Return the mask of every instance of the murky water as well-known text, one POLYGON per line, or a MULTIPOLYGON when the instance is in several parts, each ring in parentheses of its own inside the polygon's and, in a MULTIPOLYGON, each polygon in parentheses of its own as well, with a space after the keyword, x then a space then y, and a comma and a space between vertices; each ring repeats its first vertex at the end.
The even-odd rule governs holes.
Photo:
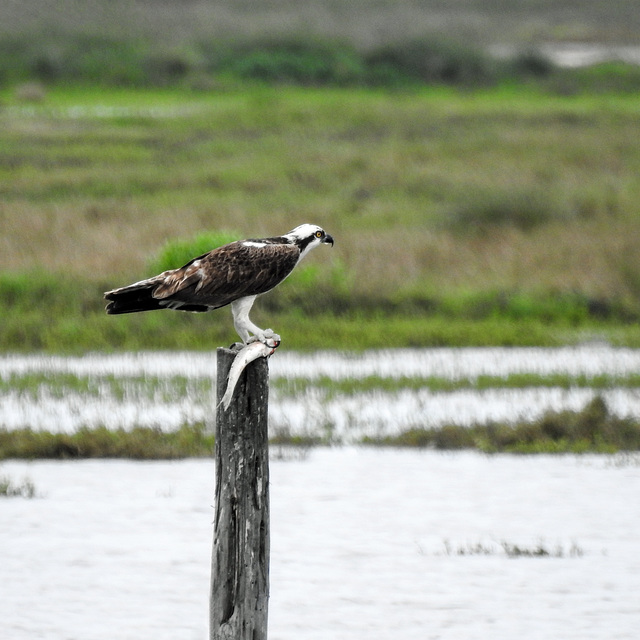
MULTIPOLYGON (((368 449, 341 447, 312 450, 307 460, 271 461, 271 585, 269 637, 273 640, 372 640, 441 638, 447 640, 537 640, 544 637, 571 640, 636 639, 640 625, 640 501, 640 460, 634 457, 513 456, 368 449), (503 543, 528 551, 544 549, 550 556, 508 558, 503 543)), ((1 463, 0 476, 30 477, 41 497, 34 499, 0 499, 0 637, 15 640, 146 640, 206 639, 207 635, 214 468, 211 460, 147 463, 108 461, 1 463)))
MULTIPOLYGON (((547 410, 580 409, 598 393, 603 396, 611 410, 619 415, 640 417, 640 388, 633 387, 594 389, 587 385, 563 387, 545 386, 434 391, 426 387, 414 389, 398 387, 390 392, 379 389, 334 393, 330 381, 375 377, 381 380, 436 377, 449 380, 474 380, 481 376, 503 377, 526 373, 542 376, 561 374, 590 378, 598 375, 627 376, 640 372, 640 350, 590 345, 573 348, 546 349, 526 348, 429 349, 374 351, 361 353, 317 352, 309 354, 278 352, 270 360, 272 387, 270 399, 270 423, 273 431, 286 430, 292 434, 327 435, 340 442, 356 442, 364 435, 392 434, 413 427, 433 427, 449 423, 466 424, 534 419, 547 410), (276 383, 282 379, 306 381, 296 393, 283 392, 276 383)), ((7 381, 0 394, 0 426, 11 429, 21 427, 65 431, 105 424, 108 428, 150 426, 171 430, 187 423, 213 420, 216 398, 213 390, 216 373, 215 353, 161 352, 157 353, 91 354, 82 357, 10 356, 0 357, 0 379, 7 381), (64 374, 90 380, 85 390, 55 386, 52 381, 64 374), (31 374, 42 374, 44 378, 35 391, 19 388, 18 382, 31 374), (199 384, 185 388, 184 380, 199 384), (121 381, 115 390, 113 380, 121 381)))

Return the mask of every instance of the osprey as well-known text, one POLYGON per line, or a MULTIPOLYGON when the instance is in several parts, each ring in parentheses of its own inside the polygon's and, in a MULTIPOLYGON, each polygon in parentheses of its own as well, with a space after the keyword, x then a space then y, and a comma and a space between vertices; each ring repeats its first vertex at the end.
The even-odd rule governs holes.
POLYGON ((270 329, 262 330, 250 321, 249 313, 257 296, 271 290, 283 281, 310 250, 322 244, 333 244, 333 238, 317 225, 302 224, 283 236, 232 242, 193 259, 181 268, 166 271, 154 277, 120 288, 105 293, 107 314, 121 314, 161 309, 170 309, 195 312, 205 312, 231 304, 234 326, 245 344, 254 340, 265 341, 280 338, 270 329))

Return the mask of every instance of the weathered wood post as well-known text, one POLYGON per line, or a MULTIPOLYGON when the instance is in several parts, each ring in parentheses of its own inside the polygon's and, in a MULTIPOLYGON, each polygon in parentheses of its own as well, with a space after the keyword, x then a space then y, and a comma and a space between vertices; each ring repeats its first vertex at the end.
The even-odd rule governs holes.
POLYGON ((225 392, 228 374, 236 354, 233 350, 218 348, 217 353, 217 388, 218 404, 216 412, 215 445, 215 513, 210 602, 210 640, 267 640, 270 538, 269 501, 268 416, 268 364, 266 358, 259 358, 248 365, 239 380, 229 408, 225 410, 219 403, 225 392))

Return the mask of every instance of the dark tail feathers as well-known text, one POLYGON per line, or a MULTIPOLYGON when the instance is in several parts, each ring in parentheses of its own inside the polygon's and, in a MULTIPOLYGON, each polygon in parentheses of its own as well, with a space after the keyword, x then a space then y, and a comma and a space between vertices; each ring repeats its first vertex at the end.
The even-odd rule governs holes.
POLYGON ((164 309, 170 309, 193 312, 205 312, 210 310, 210 306, 189 302, 185 302, 175 297, 157 298, 153 296, 153 292, 164 279, 164 273, 160 276, 143 281, 121 288, 107 292, 103 295, 107 301, 106 310, 107 314, 122 314, 164 309))
POLYGON ((154 298, 152 294, 158 283, 156 282, 143 281, 132 285, 106 292, 104 296, 107 301, 106 310, 107 314, 121 314, 155 310, 166 308, 166 300, 165 305, 161 305, 159 300, 154 298))

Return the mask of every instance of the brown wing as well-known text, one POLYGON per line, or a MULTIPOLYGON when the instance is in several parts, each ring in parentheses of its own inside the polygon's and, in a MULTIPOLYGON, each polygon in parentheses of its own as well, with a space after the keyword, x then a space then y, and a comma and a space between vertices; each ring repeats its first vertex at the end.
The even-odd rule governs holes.
POLYGON ((182 268, 162 274, 165 279, 153 290, 153 297, 168 302, 204 305, 211 309, 224 306, 239 298, 265 293, 276 286, 289 275, 297 263, 300 253, 296 245, 286 244, 266 244, 259 246, 260 241, 256 241, 253 245, 246 246, 241 242, 234 242, 214 250, 193 260, 182 268))

